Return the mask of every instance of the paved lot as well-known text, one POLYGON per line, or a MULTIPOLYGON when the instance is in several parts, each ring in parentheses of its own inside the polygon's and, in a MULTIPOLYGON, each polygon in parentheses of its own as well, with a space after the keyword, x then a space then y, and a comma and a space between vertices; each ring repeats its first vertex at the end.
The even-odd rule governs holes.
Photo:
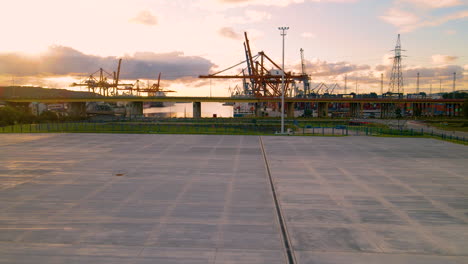
MULTIPOLYGON (((0 263, 286 263, 282 239, 262 152, 259 137, 248 136, 143 135, 66 134, 24 135, 0 135, 0 263)), ((297 263, 468 263, 468 202, 467 147, 429 139, 348 137, 342 138, 299 137, 262 137, 266 154, 297 263)))
POLYGON ((298 263, 409 263, 468 263, 468 200, 467 147, 434 140, 421 139, 360 137, 340 138, 271 138, 264 138, 272 174, 275 181, 298 263))

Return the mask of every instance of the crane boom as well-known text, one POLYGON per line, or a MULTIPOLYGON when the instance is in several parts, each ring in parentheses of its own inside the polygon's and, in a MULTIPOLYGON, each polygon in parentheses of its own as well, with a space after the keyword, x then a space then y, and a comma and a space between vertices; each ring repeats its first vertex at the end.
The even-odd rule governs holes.
POLYGON ((300 51, 301 57, 301 62, 302 74, 305 75, 305 68, 304 55, 304 51, 301 47, 300 51))

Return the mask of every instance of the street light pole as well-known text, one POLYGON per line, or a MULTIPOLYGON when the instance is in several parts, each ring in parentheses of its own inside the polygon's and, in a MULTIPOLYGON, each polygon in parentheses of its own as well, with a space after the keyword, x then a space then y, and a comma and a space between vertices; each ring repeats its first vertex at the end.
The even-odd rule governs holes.
POLYGON ((285 32, 290 28, 288 27, 280 27, 278 28, 281 32, 282 40, 282 84, 281 103, 281 134, 283 134, 285 133, 284 128, 284 112, 285 98, 284 100, 285 92, 285 73, 284 69, 285 47, 285 37, 287 33, 285 32))

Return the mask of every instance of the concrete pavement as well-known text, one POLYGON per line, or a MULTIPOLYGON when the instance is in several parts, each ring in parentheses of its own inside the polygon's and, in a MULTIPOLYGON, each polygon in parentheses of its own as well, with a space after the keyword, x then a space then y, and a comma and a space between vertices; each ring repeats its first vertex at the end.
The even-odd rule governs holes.
MULTIPOLYGON (((261 148, 259 137, 252 136, 83 134, 2 134, 0 140, 0 263, 287 263, 283 243, 261 148)), ((333 138, 320 137, 262 137, 267 159, 297 263, 468 263, 468 177, 466 173, 467 147, 430 139, 354 137, 333 138)))

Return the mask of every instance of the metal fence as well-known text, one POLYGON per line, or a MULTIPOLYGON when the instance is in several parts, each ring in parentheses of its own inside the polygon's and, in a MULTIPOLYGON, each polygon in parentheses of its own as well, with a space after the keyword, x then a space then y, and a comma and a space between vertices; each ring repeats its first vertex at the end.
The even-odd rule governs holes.
MULTIPOLYGON (((225 122, 221 123, 215 123, 203 122, 199 123, 181 122, 128 122, 81 122, 57 123, 22 124, 0 127, 0 133, 117 133, 150 134, 215 134, 238 135, 276 135, 280 130, 280 124, 276 122, 264 123, 229 123, 225 122)), ((290 135, 317 136, 388 136, 411 137, 430 137, 459 142, 468 143, 468 138, 457 136, 450 133, 437 133, 433 131, 396 129, 362 126, 332 125, 314 125, 287 123, 286 129, 290 135)))
POLYGON ((182 123, 146 123, 124 122, 117 123, 111 122, 93 122, 75 122, 71 123, 52 123, 28 124, 0 127, 0 133, 125 133, 172 134, 273 134, 281 128, 276 125, 237 124, 210 124, 202 123, 198 124, 182 123))

